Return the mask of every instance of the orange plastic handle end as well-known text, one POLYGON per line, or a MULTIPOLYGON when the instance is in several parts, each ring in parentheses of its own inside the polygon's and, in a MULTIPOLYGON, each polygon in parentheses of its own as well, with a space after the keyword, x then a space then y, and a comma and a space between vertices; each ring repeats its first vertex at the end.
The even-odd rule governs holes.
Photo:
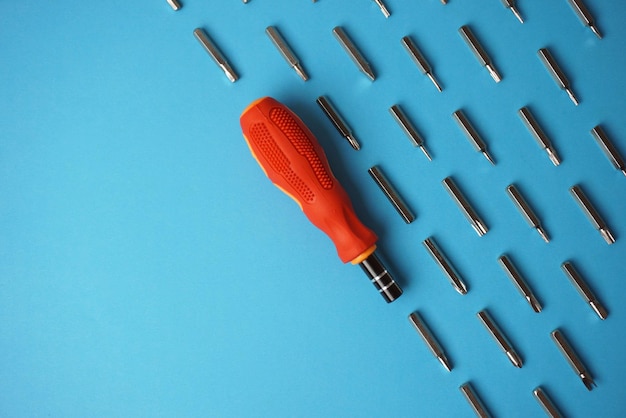
POLYGON ((359 221, 347 194, 332 173, 324 152, 314 135, 298 117, 289 108, 272 98, 266 97, 255 101, 245 109, 240 118, 243 134, 253 155, 266 174, 275 185, 298 203, 302 210, 311 222, 328 235, 335 245, 340 259, 344 262, 358 263, 375 251, 376 234, 359 221))

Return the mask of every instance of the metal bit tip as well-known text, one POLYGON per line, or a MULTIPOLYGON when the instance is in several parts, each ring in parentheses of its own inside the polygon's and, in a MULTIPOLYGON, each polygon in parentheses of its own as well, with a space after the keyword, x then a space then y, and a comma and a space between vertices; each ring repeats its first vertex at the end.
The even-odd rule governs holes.
POLYGON ((528 295, 524 297, 528 302, 534 311, 534 312, 539 313, 543 310, 540 304, 534 295, 528 295))
POLYGON ((307 81, 309 77, 308 76, 300 64, 298 62, 293 68, 296 72, 303 80, 303 81, 307 81))
POLYGON ((347 139, 354 150, 360 150, 360 145, 357 140, 354 136, 350 134, 345 138, 347 139))
POLYGON ((379 7, 385 18, 389 18, 390 14, 390 13, 386 7, 382 0, 374 0, 375 2, 379 7))
POLYGON ((181 7, 180 3, 176 0, 167 0, 168 3, 172 8, 175 11, 179 10, 181 7))
POLYGON ((560 165, 560 159, 556 151, 553 147, 548 147, 547 146, 546 151, 552 163, 556 166, 560 165))
POLYGON ((626 175, 626 169, 622 169, 621 171, 624 175, 625 177, 626 175))
POLYGON ((600 39, 602 39, 602 35, 599 30, 595 25, 591 24, 589 26, 593 33, 600 39))
POLYGON ((574 94, 571 88, 566 88, 565 90, 568 95, 574 104, 577 106, 579 105, 579 101, 574 94))
POLYGON ((425 155, 428 159, 430 161, 432 161, 432 157, 431 156, 427 150, 424 145, 421 145, 420 148, 425 155))
POLYGON ((501 80, 502 79, 500 75, 492 64, 486 64, 485 66, 492 77, 496 83, 499 83, 501 80))
POLYGON ((435 86, 439 92, 442 92, 442 88, 432 73, 429 72, 426 74, 435 86))
POLYGON ((493 165, 495 165, 496 164, 494 160, 489 153, 485 150, 486 151, 482 151, 482 153, 489 162, 493 165))
POLYGON ((514 7, 510 7, 510 9, 517 19, 518 19, 523 25, 524 21, 521 15, 518 10, 514 7))
POLYGON ((536 227, 536 231, 537 230, 539 234, 546 243, 549 243, 550 240, 549 237, 543 227, 539 225, 539 226, 536 227))
POLYGON ((472 224, 472 226, 479 236, 481 236, 485 235, 488 231, 488 229, 485 224, 484 224, 479 220, 475 220, 472 224))
POLYGON ((592 301, 590 301, 589 304, 591 307, 602 320, 606 319, 608 316, 608 312, 605 307, 596 300, 592 301))
POLYGON ((457 292, 461 294, 461 295, 465 295, 469 292, 465 283, 461 281, 455 281, 453 284, 453 286, 457 292))
POLYGON ((438 359, 445 369, 449 372, 452 370, 452 366, 450 364, 448 360, 444 355, 440 355, 439 357, 438 355, 438 359))
POLYGON ((513 351, 507 351, 506 354, 507 356, 515 367, 520 368, 524 365, 521 359, 517 353, 513 351))
POLYGON ((583 373, 579 375, 583 383, 590 392, 594 387, 597 387, 596 383, 590 375, 583 373))
POLYGON ((605 228, 601 228, 599 231, 600 233, 607 243, 609 245, 613 244, 616 241, 611 231, 606 227, 605 228))

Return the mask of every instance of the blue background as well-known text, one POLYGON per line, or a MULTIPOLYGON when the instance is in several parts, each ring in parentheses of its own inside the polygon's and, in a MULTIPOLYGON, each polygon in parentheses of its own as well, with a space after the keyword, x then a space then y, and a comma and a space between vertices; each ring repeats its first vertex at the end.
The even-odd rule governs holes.
POLYGON ((457 387, 469 379, 491 412, 498 416, 543 416, 530 391, 541 384, 567 416, 623 416, 626 410, 624 345, 626 320, 626 178, 611 166, 588 131, 601 122, 621 153, 626 155, 625 2, 586 1, 606 38, 599 40, 582 24, 565 1, 518 1, 523 25, 498 1, 385 0, 393 16, 386 20, 372 1, 287 0, 215 1, 182 0, 183 8, 175 13, 164 0, 47 2, 23 0, 3 3, 0 26, 0 415, 8 417, 161 416, 239 417, 244 416, 474 416, 457 387), (250 101, 269 94, 294 109, 317 135, 362 219, 380 235, 380 251, 406 293, 388 306, 357 267, 341 264, 329 239, 309 224, 297 207, 264 177, 242 139, 238 117, 250 101), (366 168, 378 163, 418 216, 407 227, 368 176, 366 168), (566 333, 599 385, 588 393, 548 336, 558 326, 566 333), (433 234, 471 288, 466 296, 457 295, 420 243, 433 234), (560 263, 572 259, 611 314, 601 322, 561 273, 560 263), (478 238, 439 182, 452 174, 491 230, 478 238), (618 239, 609 247, 587 221, 567 190, 580 182, 618 239), (474 315, 487 307, 525 360, 522 370, 511 366, 474 315), (449 374, 436 361, 405 318, 418 309, 446 349, 454 368, 449 374), (533 313, 496 262, 502 252, 512 257, 544 306, 544 312, 533 313), (552 241, 546 245, 518 214, 503 188, 514 181, 539 215, 552 241), (528 104, 564 161, 554 168, 515 113, 528 104), (322 93, 330 97, 363 145, 357 153, 340 137, 314 101, 322 93), (357 71, 330 31, 342 24, 379 75, 373 83, 357 71), (504 77, 497 85, 479 65, 456 30, 469 23, 504 77), (582 104, 576 108, 548 75, 535 53, 547 45, 569 78, 582 104), (285 63, 264 33, 267 25, 277 25, 312 78, 305 84, 285 63), (386 109, 399 102, 424 136, 434 160, 430 163, 406 138, 386 109), (242 78, 232 85, 191 34, 195 27, 205 28, 242 78), (497 164, 494 168, 474 150, 449 115, 462 107, 483 136, 497 164), (417 41, 445 90, 441 94, 421 75, 399 42, 408 33, 417 41))

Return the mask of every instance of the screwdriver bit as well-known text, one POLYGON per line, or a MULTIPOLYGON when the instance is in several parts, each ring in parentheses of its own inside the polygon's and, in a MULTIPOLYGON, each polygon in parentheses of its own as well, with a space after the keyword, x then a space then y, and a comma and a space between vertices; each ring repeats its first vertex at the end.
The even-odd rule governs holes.
POLYGON ((287 62, 304 81, 308 81, 308 75, 306 74, 299 61, 276 27, 272 26, 268 26, 266 29, 266 33, 270 39, 277 48, 283 57, 287 62))
POLYGON ((521 368, 523 364, 522 360, 506 336, 495 322, 487 310, 482 310, 476 315, 496 342, 500 348, 506 355, 514 366, 518 368, 521 368))
POLYGON ((463 394, 477 416, 481 418, 490 418, 491 416, 487 410, 485 406, 469 382, 467 382, 462 385, 459 388, 462 393, 463 394))
POLYGON ((483 236, 488 232, 488 228, 467 200, 453 180, 452 177, 446 177, 442 182, 444 187, 448 192, 459 208, 479 236, 483 236))
POLYGON ((587 302, 597 315, 603 320, 607 318, 608 312, 599 300, 598 300, 582 277, 574 267, 570 261, 566 261, 561 266, 562 270, 570 280, 573 285, 586 302, 587 302))
POLYGON ((175 11, 179 10, 182 7, 178 0, 167 0, 168 3, 172 8, 175 11))
POLYGON ((429 161, 433 160, 424 145, 424 141, 413 125, 402 110, 400 106, 397 104, 392 106, 389 110, 390 113, 408 137, 413 144, 415 146, 419 147, 428 159, 429 161))
POLYGON ((447 371, 451 371, 452 367, 443 349, 421 317, 418 312, 412 312, 408 318, 409 320, 420 335, 434 356, 437 358, 447 371))
POLYGON ((559 411, 543 389, 540 387, 538 387, 533 390, 533 394, 542 407, 546 413, 550 418, 562 418, 563 415, 559 411))
POLYGON ((600 39, 602 39, 602 36, 594 21, 593 17, 581 0, 567 0, 583 24, 591 29, 592 32, 600 39))
POLYGON ((429 78, 435 86, 439 92, 442 92, 442 88, 436 79, 428 62, 423 55, 414 42, 409 36, 406 36, 401 39, 402 46, 403 45, 416 65, 417 65, 421 72, 429 78))
POLYGON ((541 225, 540 220, 526 201, 514 184, 510 184, 506 189, 509 196, 519 211, 526 220, 531 227, 535 228, 546 243, 549 242, 549 238, 547 234, 541 225))
POLYGON ((511 10, 511 11, 518 20, 519 20, 523 25, 524 21, 522 17, 516 7, 516 1, 514 0, 501 0, 503 5, 507 8, 511 10))
POLYGON ((391 184, 378 166, 373 166, 368 171, 372 178, 383 192, 406 223, 409 224, 415 220, 415 217, 406 203, 391 184))
POLYGON ((626 164, 617 149, 614 145, 609 139, 605 132, 599 124, 590 131, 592 135, 597 142, 600 147, 614 167, 622 172, 626 177, 626 164))
POLYGON ((238 75, 234 71, 221 52, 215 45, 204 30, 200 28, 196 28, 193 33, 196 38, 204 47, 211 57, 224 72, 229 80, 233 82, 237 81, 238 75))
POLYGON ((538 55, 540 59, 560 89, 564 90, 568 95, 572 101, 576 106, 579 104, 579 101, 574 94, 569 81, 547 48, 542 48, 538 50, 538 55))
POLYGON ((486 68, 496 83, 500 82, 502 78, 496 69, 490 58, 471 30, 467 24, 458 29, 460 34, 465 41, 481 65, 486 68))
POLYGON ((493 165, 495 165, 495 161, 488 152, 485 143, 481 137, 465 115, 462 110, 459 109, 452 114, 452 116, 455 120, 475 149, 477 151, 481 152, 486 159, 493 165))
POLYGON ((432 235, 423 241, 423 245, 448 278, 450 282, 457 292, 463 295, 467 294, 468 290, 466 285, 458 272, 440 248, 432 235))
POLYGON ((373 0, 378 6, 385 17, 386 18, 390 17, 390 13, 385 5, 382 0, 373 0))
POLYGON ((598 212, 584 193, 580 185, 576 185, 570 188, 570 193, 579 205, 595 229, 599 231, 601 235, 609 245, 613 244, 616 240, 605 221, 602 218, 598 212))
POLYGON ((522 276, 513 264, 507 255, 503 255, 498 258, 499 264, 509 277, 515 286, 531 307, 536 313, 541 312, 542 308, 539 302, 522 276))
POLYGON ((561 331, 557 329, 551 332, 551 335, 553 340, 574 371, 580 378, 587 389, 591 391, 596 385, 593 378, 572 347, 561 331))
POLYGON ((552 163, 557 167, 560 163, 560 159, 550 140, 544 132, 533 116, 528 107, 519 108, 518 114, 527 128, 536 140, 540 147, 546 151, 552 163))
POLYGON ((375 75, 369 63, 365 59, 361 53, 356 47, 352 41, 347 35, 342 27, 336 26, 332 31, 336 38, 347 53, 362 73, 363 72, 371 81, 375 81, 375 75))
POLYGON ((321 96, 316 99, 318 104, 333 124, 339 133, 347 140, 354 150, 360 150, 360 145, 356 138, 353 134, 350 128, 345 121, 337 111, 330 100, 325 96, 321 96))

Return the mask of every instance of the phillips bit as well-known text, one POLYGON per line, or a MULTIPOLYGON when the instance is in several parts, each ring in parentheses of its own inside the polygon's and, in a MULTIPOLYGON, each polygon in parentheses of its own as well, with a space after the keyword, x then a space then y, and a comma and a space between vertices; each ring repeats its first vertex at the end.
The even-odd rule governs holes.
POLYGON ((371 81, 375 81, 375 75, 371 67, 357 48, 345 32, 342 27, 338 26, 332 29, 332 31, 336 38, 347 53, 362 73, 363 72, 371 81))
POLYGON ((238 75, 234 71, 223 55, 220 51, 215 45, 204 30, 200 28, 196 28, 193 32, 198 41, 202 44, 211 57, 224 72, 229 80, 233 82, 237 81, 238 75))
POLYGON ((496 83, 500 82, 502 78, 496 69, 490 58, 471 30, 467 24, 458 29, 460 34, 465 41, 478 60, 480 64, 486 68, 496 83))
POLYGON ((488 228, 467 200, 453 180, 452 177, 447 177, 441 182, 446 189, 461 211, 479 236, 483 236, 488 232, 488 228))
POLYGON ((609 245, 613 244, 616 240, 609 228, 590 201, 584 193, 580 185, 576 185, 570 188, 570 192, 572 196, 576 201, 596 230, 598 230, 607 243, 609 245))
POLYGON ((547 48, 542 48, 538 50, 538 55, 540 59, 552 77, 559 87, 561 89, 565 91, 575 105, 579 105, 579 101, 574 94, 569 81, 551 54, 547 48))
POLYGON ((550 140, 539 125, 533 116, 528 107, 519 108, 518 114, 527 128, 536 140, 540 147, 546 151, 552 163, 557 167, 560 163, 560 159, 550 140))
POLYGON ((487 310, 482 310, 476 314, 477 316, 491 335, 501 349, 507 356, 513 365, 518 368, 521 368, 523 364, 522 360, 515 350, 506 336, 501 330, 490 315, 487 310))
POLYGON ((593 17, 581 0, 567 0, 583 24, 591 29, 592 32, 600 39, 602 39, 602 36, 599 30, 595 24, 593 17))
POLYGON ((354 150, 360 150, 360 145, 355 137, 352 132, 350 128, 345 121, 337 111, 330 101, 326 96, 319 96, 316 101, 320 107, 331 121, 340 134, 348 141, 354 150))
POLYGON ((382 0, 373 0, 378 6, 385 17, 386 18, 388 18, 389 17, 391 13, 390 13, 385 5, 382 0))
POLYGON ((483 403, 469 382, 467 382, 459 387, 460 390, 467 400, 477 416, 481 418, 490 418, 491 416, 483 403))
POLYGON ((495 161, 488 152, 485 144, 481 137, 465 115, 462 110, 456 110, 452 115, 468 139, 472 144, 474 146, 475 150, 481 152, 486 159, 493 165, 495 165, 495 161))
POLYGON ((560 330, 556 329, 551 334, 553 340, 574 371, 581 379, 583 383, 590 392, 596 385, 591 375, 576 353, 573 349, 568 341, 560 330))
POLYGON ((514 0, 501 0, 503 5, 507 8, 511 10, 511 11, 518 20, 519 20, 523 25, 524 21, 522 17, 516 7, 516 1, 514 0))
POLYGON ((510 260, 507 255, 503 255, 498 258, 498 262, 509 277, 515 286, 531 307, 536 313, 541 312, 542 308, 540 304, 530 288, 522 276, 510 260))
POLYGON ((549 242, 549 238, 547 234, 541 225, 540 220, 526 201, 514 184, 510 184, 506 189, 509 196, 519 211, 526 220, 531 227, 535 228, 546 243, 549 242))
POLYGON ((533 390, 533 394, 542 407, 546 413, 550 418, 562 418, 563 415, 559 411, 543 389, 540 387, 538 387, 533 390))
POLYGON ((467 294, 468 290, 466 285, 458 272, 437 244, 433 236, 431 236, 423 241, 424 246, 437 264, 443 271, 456 291, 463 295, 467 294))
POLYGON ((424 141, 398 104, 391 106, 389 111, 393 117, 408 137, 415 147, 419 147, 428 159, 430 162, 432 159, 430 155, 424 145, 424 141))
POLYGON ((560 266, 578 292, 602 320, 606 319, 608 315, 607 311, 600 301, 596 297, 570 261, 566 261, 560 266))
POLYGON ((452 367, 443 349, 421 317, 418 312, 412 312, 408 318, 409 320, 420 335, 434 356, 437 358, 447 371, 451 371, 452 367))
POLYGON ((617 149, 614 145, 609 139, 605 132, 599 124, 591 130, 591 135, 595 138, 598 144, 614 167, 622 172, 626 177, 626 164, 617 149))
POLYGON ((179 10, 182 7, 178 0, 167 0, 168 3, 172 8, 175 11, 179 10))
POLYGON ((305 72, 298 59, 293 52, 285 40, 278 31, 277 27, 271 26, 266 27, 266 33, 270 39, 279 51, 283 57, 287 62, 304 81, 308 81, 308 76, 305 72))
POLYGON ((368 171, 372 178, 383 192, 406 223, 409 224, 414 221, 415 217, 406 203, 387 179, 381 170, 378 166, 373 166, 368 171))
POLYGON ((421 52, 413 41, 409 36, 406 36, 401 39, 402 46, 403 45, 416 65, 417 65, 421 72, 429 78, 435 86, 440 93, 442 88, 434 76, 431 68, 429 64, 421 52))

